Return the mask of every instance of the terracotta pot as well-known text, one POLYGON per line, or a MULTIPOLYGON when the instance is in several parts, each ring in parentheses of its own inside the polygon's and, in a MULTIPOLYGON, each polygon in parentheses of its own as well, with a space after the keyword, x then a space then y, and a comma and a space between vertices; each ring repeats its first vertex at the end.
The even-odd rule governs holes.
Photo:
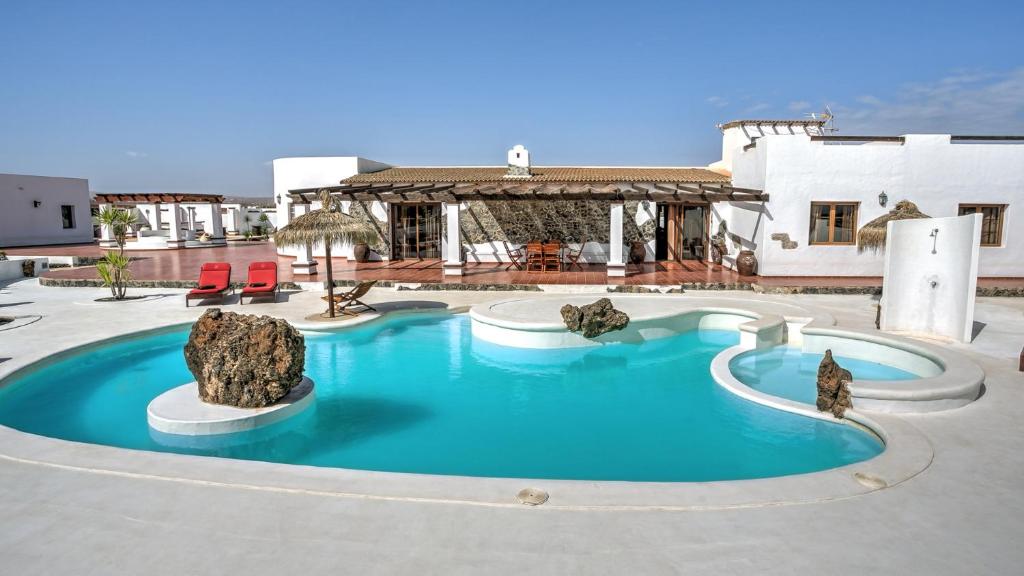
POLYGON ((629 257, 630 262, 636 265, 642 264, 645 260, 646 254, 646 243, 639 241, 632 242, 630 246, 629 257))
POLYGON ((353 255, 356 262, 364 263, 369 261, 369 257, 370 249, 367 243, 356 243, 353 248, 353 255))
POLYGON ((752 276, 756 274, 758 262, 753 251, 749 250, 741 250, 736 259, 736 266, 738 273, 742 276, 752 276))

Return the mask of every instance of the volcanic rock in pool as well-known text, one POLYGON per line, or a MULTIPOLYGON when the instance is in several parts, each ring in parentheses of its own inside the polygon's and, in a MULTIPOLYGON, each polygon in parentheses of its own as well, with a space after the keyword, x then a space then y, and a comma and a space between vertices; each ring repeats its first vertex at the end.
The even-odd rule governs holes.
POLYGON ((611 301, 607 298, 602 298, 593 303, 578 307, 568 304, 564 305, 560 310, 561 315, 566 326, 571 332, 581 332, 584 337, 593 338, 602 334, 623 329, 629 324, 629 318, 625 313, 614 308, 611 301))
POLYGON ((247 408, 257 408, 274 404, 301 382, 304 368, 304 336, 286 321, 266 316, 244 315, 215 309, 207 310, 194 324, 184 351, 185 360, 198 384, 200 399, 205 402, 247 408))
POLYGON ((829 411, 837 418, 843 418, 846 408, 852 408, 852 399, 848 387, 853 375, 847 370, 842 368, 833 360, 830 348, 825 353, 824 357, 818 368, 817 377, 817 394, 816 406, 819 411, 829 411))

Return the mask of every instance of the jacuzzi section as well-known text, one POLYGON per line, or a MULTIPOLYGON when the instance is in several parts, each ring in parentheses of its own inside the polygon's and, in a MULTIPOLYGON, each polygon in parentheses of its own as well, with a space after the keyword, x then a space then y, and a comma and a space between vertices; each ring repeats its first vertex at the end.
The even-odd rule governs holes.
POLYGON ((856 409, 894 413, 914 413, 939 411, 961 407, 972 402, 980 396, 985 375, 979 366, 969 359, 947 349, 880 333, 868 333, 811 325, 803 329, 804 342, 803 351, 811 353, 822 353, 829 348, 837 355, 885 364, 921 376, 913 380, 858 380, 856 373, 850 388, 856 409))

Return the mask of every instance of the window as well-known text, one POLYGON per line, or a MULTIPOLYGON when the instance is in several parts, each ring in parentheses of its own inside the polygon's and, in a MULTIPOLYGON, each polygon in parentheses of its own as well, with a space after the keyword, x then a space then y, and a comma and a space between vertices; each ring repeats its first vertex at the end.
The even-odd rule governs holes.
POLYGON ((962 216, 971 214, 980 213, 983 215, 981 239, 981 246, 991 246, 989 247, 1001 246, 1002 239, 1003 219, 1003 215, 1006 205, 980 204, 960 204, 958 214, 962 216))
POLYGON ((61 205, 61 210, 62 224, 64 229, 71 229, 75 228, 74 205, 61 205))
POLYGON ((812 202, 810 221, 810 236, 809 245, 851 245, 855 243, 855 235, 858 205, 854 203, 834 203, 812 202))

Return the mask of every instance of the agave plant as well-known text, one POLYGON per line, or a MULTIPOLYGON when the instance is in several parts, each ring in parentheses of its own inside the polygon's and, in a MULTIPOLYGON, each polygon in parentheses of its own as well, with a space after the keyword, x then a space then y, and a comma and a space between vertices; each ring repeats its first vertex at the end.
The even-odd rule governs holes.
POLYGON ((117 251, 108 251, 104 257, 97 263, 97 271, 104 285, 110 288, 113 298, 120 301, 125 298, 128 283, 131 277, 129 266, 132 260, 124 252, 128 228, 137 222, 136 215, 130 210, 121 208, 111 207, 101 211, 96 219, 98 225, 108 227, 118 247, 117 251))

